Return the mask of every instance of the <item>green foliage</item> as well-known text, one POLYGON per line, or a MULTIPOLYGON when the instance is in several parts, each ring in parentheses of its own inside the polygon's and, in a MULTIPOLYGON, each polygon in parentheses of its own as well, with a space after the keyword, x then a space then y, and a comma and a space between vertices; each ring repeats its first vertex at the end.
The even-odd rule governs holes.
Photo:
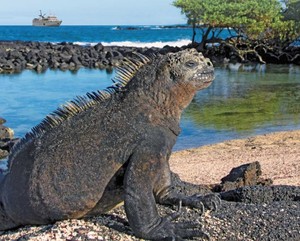
MULTIPOLYGON (((188 23, 192 23, 199 27, 220 28, 234 28, 238 33, 251 39, 263 40, 264 39, 291 39, 297 37, 298 32, 296 26, 296 17, 293 19, 284 18, 282 6, 278 0, 253 0, 249 1, 241 0, 175 0, 173 3, 175 7, 181 8, 183 14, 185 14, 188 20, 188 23)), ((299 10, 298 5, 300 1, 290 0, 285 0, 286 2, 287 9, 289 9, 289 16, 291 15, 299 17, 299 10)))

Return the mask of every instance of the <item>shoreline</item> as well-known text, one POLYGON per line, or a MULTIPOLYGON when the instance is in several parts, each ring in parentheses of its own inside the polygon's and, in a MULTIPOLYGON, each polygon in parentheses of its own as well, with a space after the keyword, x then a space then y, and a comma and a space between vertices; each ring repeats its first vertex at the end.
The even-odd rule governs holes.
POLYGON ((185 150, 173 152, 170 159, 170 164, 171 170, 178 174, 182 180, 200 185, 204 185, 219 184, 221 178, 228 174, 232 168, 248 163, 257 161, 261 164, 262 172, 262 178, 269 178, 273 180, 273 185, 289 185, 300 186, 300 130, 294 130, 292 131, 282 131, 259 135, 243 139, 236 139, 185 150))

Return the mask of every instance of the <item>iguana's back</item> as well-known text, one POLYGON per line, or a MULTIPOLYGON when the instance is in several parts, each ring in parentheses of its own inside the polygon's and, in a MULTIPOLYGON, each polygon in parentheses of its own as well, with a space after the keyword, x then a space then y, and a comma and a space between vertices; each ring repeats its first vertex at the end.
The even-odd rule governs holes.
MULTIPOLYGON (((33 223, 43 221, 47 222, 50 220, 39 220, 43 217, 57 219, 81 217, 95 206, 111 178, 124 163, 128 160, 134 149, 145 135, 136 120, 137 110, 123 102, 121 106, 115 98, 105 104, 100 103, 53 128, 39 137, 28 141, 11 160, 11 168, 5 180, 5 195, 8 201, 9 212, 18 219, 23 218, 25 222, 33 223), (27 208, 24 209, 24 202, 28 202, 27 208), (38 215, 33 217, 34 212, 38 215)), ((146 128, 145 121, 142 126, 146 128)))

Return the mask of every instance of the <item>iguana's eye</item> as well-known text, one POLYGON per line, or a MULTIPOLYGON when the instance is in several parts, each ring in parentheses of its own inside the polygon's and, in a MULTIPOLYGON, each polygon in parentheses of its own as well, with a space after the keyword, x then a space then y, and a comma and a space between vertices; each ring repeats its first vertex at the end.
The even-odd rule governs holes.
POLYGON ((186 62, 186 64, 185 65, 190 68, 193 68, 197 66, 197 62, 191 60, 191 61, 186 62))

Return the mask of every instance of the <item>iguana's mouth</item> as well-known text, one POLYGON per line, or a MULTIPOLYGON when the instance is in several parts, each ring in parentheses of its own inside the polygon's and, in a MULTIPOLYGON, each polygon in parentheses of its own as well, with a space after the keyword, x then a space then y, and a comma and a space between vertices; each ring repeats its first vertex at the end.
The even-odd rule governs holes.
POLYGON ((214 71, 212 70, 206 70, 208 71, 203 71, 196 73, 195 78, 202 81, 206 83, 211 82, 213 81, 214 77, 214 71))

